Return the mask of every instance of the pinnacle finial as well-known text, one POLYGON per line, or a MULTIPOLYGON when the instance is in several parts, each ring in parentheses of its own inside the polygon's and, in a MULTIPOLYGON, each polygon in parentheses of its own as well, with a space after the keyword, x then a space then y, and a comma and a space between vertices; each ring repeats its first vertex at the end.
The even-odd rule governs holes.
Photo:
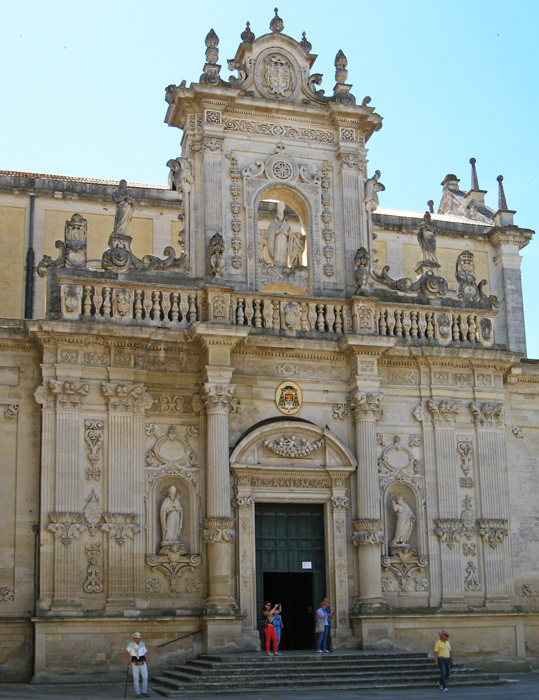
POLYGON ((471 157, 469 161, 472 167, 471 176, 471 190, 473 191, 477 191, 480 189, 479 186, 476 168, 476 159, 471 157))
POLYGON ((348 63, 347 59, 343 51, 339 50, 335 58, 335 63, 334 63, 336 70, 335 77, 337 84, 344 84, 346 81, 348 75, 348 71, 346 70, 348 63))
POLYGON ((434 213, 434 204, 433 200, 428 200, 427 204, 429 208, 429 211, 431 214, 434 213))
POLYGON ((270 23, 270 28, 272 32, 278 33, 282 32, 284 28, 284 24, 283 20, 279 17, 278 12, 278 8, 274 9, 275 14, 270 23))
POLYGON ((499 184, 498 207, 498 211, 509 211, 508 208, 504 191, 503 182, 503 177, 504 176, 500 175, 496 178, 499 184))
POLYGON ((302 48, 305 52, 307 54, 309 54, 312 48, 312 44, 307 40, 305 30, 302 34, 302 39, 299 43, 302 48))
POLYGON ((207 48, 217 48, 217 47, 219 43, 219 38, 215 32, 213 28, 211 28, 205 39, 205 43, 207 48))
POLYGON ((251 45, 255 39, 255 35, 250 28, 250 23, 251 22, 247 21, 245 30, 240 34, 240 38, 241 38, 243 43, 251 45))

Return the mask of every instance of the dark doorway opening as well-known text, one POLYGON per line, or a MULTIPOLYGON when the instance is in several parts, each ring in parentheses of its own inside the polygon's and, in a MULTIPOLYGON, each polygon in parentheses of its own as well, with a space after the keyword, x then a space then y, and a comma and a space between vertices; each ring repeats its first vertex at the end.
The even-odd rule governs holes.
POLYGON ((256 503, 255 510, 257 609, 261 612, 263 600, 269 600, 273 604, 281 602, 284 627, 281 643, 282 650, 301 649, 313 649, 314 642, 315 611, 326 592, 324 521, 324 507, 319 504, 256 503))
POLYGON ((263 580, 264 592, 264 599, 269 600, 272 604, 281 603, 282 607, 282 616, 284 628, 282 632, 280 649, 285 650, 314 648, 314 608, 313 573, 277 572, 265 572, 263 580))

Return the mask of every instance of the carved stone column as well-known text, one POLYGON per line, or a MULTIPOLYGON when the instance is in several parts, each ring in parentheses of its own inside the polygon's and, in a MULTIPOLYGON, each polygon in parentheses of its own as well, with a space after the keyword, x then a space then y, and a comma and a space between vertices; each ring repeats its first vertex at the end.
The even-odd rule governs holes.
POLYGON ((357 483, 358 518, 354 523, 354 542, 358 547, 359 577, 360 596, 359 601, 359 612, 367 612, 380 609, 384 603, 381 591, 381 554, 382 532, 377 464, 376 441, 376 422, 382 415, 381 403, 384 395, 380 393, 369 393, 357 391, 350 395, 348 401, 352 409, 356 428, 356 439, 358 466, 357 483))
POLYGON ((153 398, 141 384, 118 383, 103 383, 102 392, 108 402, 108 438, 107 501, 109 512, 104 515, 105 524, 101 527, 108 535, 108 572, 109 580, 107 608, 114 609, 136 604, 134 599, 143 597, 144 563, 144 537, 134 538, 139 532, 144 513, 144 411, 153 404, 153 398))
MULTIPOLYGON (((52 609, 67 610, 80 607, 80 548, 77 541, 84 526, 81 511, 81 473, 79 461, 81 432, 79 428, 81 407, 84 397, 89 393, 89 386, 86 382, 49 380, 47 389, 56 406, 55 426, 54 511, 48 514, 50 520, 46 529, 54 534, 54 589, 52 609)), ((49 415, 46 420, 48 427, 52 427, 49 415)))
POLYGON ((206 504, 207 518, 204 523, 204 537, 207 547, 209 590, 207 614, 228 614, 236 607, 232 591, 232 565, 234 534, 234 522, 231 516, 231 502, 229 460, 229 424, 228 419, 231 403, 235 389, 234 385, 206 382, 203 388, 202 397, 206 406, 207 424, 206 504))
POLYGON ((472 402, 470 407, 477 432, 478 448, 477 452, 481 500, 480 509, 482 516, 477 523, 479 533, 483 541, 484 550, 486 606, 492 609, 506 609, 509 605, 509 597, 512 593, 512 574, 509 542, 507 540, 509 528, 508 523, 509 514, 505 429, 505 413, 502 402, 472 402))
POLYGON ((441 400, 427 400, 426 405, 428 418, 434 427, 435 466, 437 479, 438 510, 439 518, 435 520, 435 532, 440 541, 441 553, 442 607, 459 609, 465 606, 463 594, 463 574, 459 543, 462 532, 459 519, 460 511, 457 471, 457 456, 455 434, 455 421, 460 409, 460 402, 443 399, 441 400))

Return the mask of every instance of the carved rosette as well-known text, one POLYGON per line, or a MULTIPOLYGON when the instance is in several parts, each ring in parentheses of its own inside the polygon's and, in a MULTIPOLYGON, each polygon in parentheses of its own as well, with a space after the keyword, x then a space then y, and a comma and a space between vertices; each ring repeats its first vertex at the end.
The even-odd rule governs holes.
POLYGON ((349 395, 347 400, 350 407, 352 408, 355 422, 369 420, 374 421, 378 421, 384 413, 381 405, 384 398, 384 393, 370 393, 357 391, 349 395))
POLYGON ((154 402, 153 398, 143 385, 139 384, 112 384, 102 383, 102 393, 108 401, 109 412, 126 412, 143 413, 151 407, 154 402))
POLYGON ((50 380, 48 384, 50 393, 55 397, 57 409, 78 409, 82 404, 82 398, 88 394, 90 386, 86 383, 78 383, 67 381, 50 380))
POLYGON ((443 519, 438 519, 434 521, 435 527, 434 533, 439 539, 441 543, 445 543, 452 550, 456 543, 458 543, 464 531, 464 526, 460 519, 454 518, 445 518, 443 519))
POLYGON ((136 522, 136 516, 131 514, 105 513, 103 515, 104 523, 101 524, 101 530, 109 534, 109 538, 115 538, 119 546, 125 544, 127 538, 133 539, 135 534, 140 533, 140 527, 136 522))
POLYGON ((504 428, 506 421, 506 413, 502 403, 488 402, 485 403, 471 402, 470 408, 475 425, 482 428, 504 428))
POLYGON ((234 519, 223 517, 211 518, 204 521, 204 541, 209 544, 220 543, 229 543, 233 542, 235 538, 234 525, 234 519))
POLYGON ((478 519, 477 524, 479 529, 479 533, 483 539, 484 543, 489 545, 493 549, 494 549, 503 544, 504 540, 508 535, 508 521, 504 519, 496 519, 489 518, 485 519, 478 519))
POLYGON ((83 521, 83 514, 76 512, 54 512, 49 514, 50 522, 47 526, 47 530, 54 534, 55 539, 61 539, 62 544, 67 546, 71 545, 73 539, 78 539, 82 531, 86 530, 86 525, 83 521))
POLYGON ((233 401, 235 390, 235 385, 229 384, 219 384, 205 383, 202 392, 202 397, 208 414, 215 412, 226 412, 231 411, 233 405, 233 401))
POLYGON ((382 521, 377 519, 364 519, 353 521, 354 532, 352 538, 353 544, 357 546, 368 545, 377 545, 383 543, 382 526, 382 521))

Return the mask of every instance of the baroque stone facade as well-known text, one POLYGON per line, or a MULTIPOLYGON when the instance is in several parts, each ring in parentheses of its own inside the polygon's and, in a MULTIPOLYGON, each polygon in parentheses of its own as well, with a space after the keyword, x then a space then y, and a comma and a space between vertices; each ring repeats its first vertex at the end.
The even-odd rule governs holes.
POLYGON ((169 187, 152 187, 0 172, 0 240, 5 248, 2 264, 25 270, 25 285, 14 282, 2 302, 0 378, 3 484, 0 626, 9 641, 1 653, 6 677, 30 675, 33 654, 37 678, 76 672, 82 654, 90 672, 115 672, 118 636, 142 627, 157 667, 205 651, 256 649, 257 604, 264 592, 257 532, 257 504, 311 505, 323 510, 323 586, 335 609, 335 647, 422 649, 428 630, 450 625, 464 655, 489 646, 511 659, 539 658, 536 558, 539 554, 536 503, 539 368, 526 357, 518 254, 533 233, 514 225, 499 178, 498 210, 486 207, 473 161, 471 191, 461 192, 455 175, 446 176, 439 213, 413 214, 379 208, 380 172, 367 173, 367 143, 383 122, 367 99, 359 100, 350 92, 345 54, 337 53, 334 93, 324 95, 309 42, 288 37, 278 16, 263 37, 244 32, 227 81, 221 76, 215 31, 206 38, 206 63, 198 83, 167 87, 167 123, 182 130, 182 156, 169 160, 169 187))

